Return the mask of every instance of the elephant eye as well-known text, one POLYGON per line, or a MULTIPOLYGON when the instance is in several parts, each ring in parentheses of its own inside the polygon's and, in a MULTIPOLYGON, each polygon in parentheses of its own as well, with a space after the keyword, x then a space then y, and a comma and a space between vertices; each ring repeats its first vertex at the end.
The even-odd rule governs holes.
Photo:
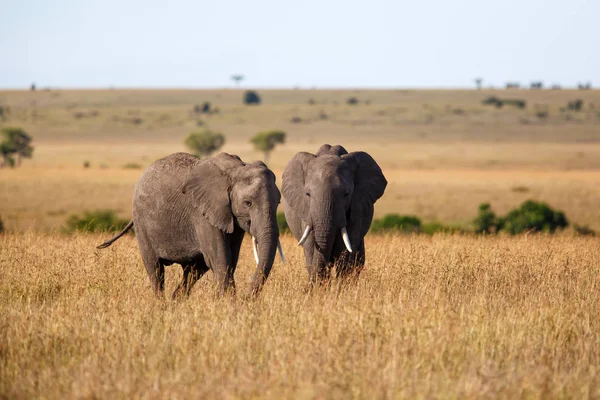
POLYGON ((244 205, 249 208, 250 207, 252 206, 252 202, 247 200, 245 202, 244 200, 244 205))
POLYGON ((306 196, 310 197, 310 192, 307 191, 306 194, 306 196))
POLYGON ((345 190, 344 196, 347 197, 350 195, 350 191, 348 189, 346 192, 345 190))

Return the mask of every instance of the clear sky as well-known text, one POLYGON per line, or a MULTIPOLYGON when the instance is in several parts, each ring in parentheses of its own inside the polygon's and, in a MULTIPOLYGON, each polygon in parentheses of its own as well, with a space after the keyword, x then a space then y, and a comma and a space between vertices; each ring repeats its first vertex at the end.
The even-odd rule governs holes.
POLYGON ((572 86, 587 80, 600 87, 600 0, 371 0, 367 1, 329 0, 237 0, 158 1, 148 0, 20 0, 2 2, 0 17, 0 88, 23 88, 35 81, 39 87, 232 87, 230 75, 237 72, 246 75, 241 87, 473 87, 473 78, 482 77, 485 85, 502 85, 509 80, 527 84, 533 80, 572 86))

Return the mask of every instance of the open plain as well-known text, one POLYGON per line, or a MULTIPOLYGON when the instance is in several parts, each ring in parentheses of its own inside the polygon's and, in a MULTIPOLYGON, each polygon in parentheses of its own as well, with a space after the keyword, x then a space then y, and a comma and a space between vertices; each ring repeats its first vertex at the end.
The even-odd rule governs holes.
MULTIPOLYGON (((570 229, 556 235, 530 234, 520 236, 422 235, 367 235, 367 265, 357 284, 306 292, 306 273, 301 252, 290 235, 281 237, 288 264, 277 262, 260 298, 244 300, 253 263, 249 240, 245 240, 237 274, 238 296, 222 299, 214 297, 210 272, 196 285, 190 298, 180 303, 154 301, 133 236, 127 236, 103 252, 94 247, 110 235, 60 233, 68 217, 86 210, 113 209, 123 218, 130 218, 133 186, 145 167, 158 158, 184 149, 183 138, 194 130, 208 127, 226 135, 224 150, 249 161, 263 157, 252 149, 249 138, 260 130, 281 129, 287 132, 287 142, 274 150, 269 163, 279 181, 285 164, 297 151, 315 151, 322 143, 343 144, 349 151, 366 150, 379 162, 390 184, 376 207, 376 217, 392 213, 417 215, 420 219, 468 227, 480 203, 489 202, 500 215, 532 198, 564 211, 570 223, 600 230, 600 92, 567 90, 259 90, 263 105, 243 106, 241 90, 51 90, 43 91, 0 91, 0 105, 9 107, 0 126, 22 126, 34 139, 34 156, 15 169, 0 169, 0 214, 6 230, 0 237, 0 398, 132 398, 350 398, 600 398, 600 322, 597 297, 600 268, 600 238, 578 236, 570 229), (482 105, 489 96, 527 101, 525 109, 482 105), (196 113, 193 106, 207 101, 219 112, 196 113), (583 99, 581 111, 567 110, 568 101, 583 99), (348 97, 357 97, 359 105, 345 104, 348 97)), ((180 267, 167 268, 167 293, 181 277, 180 267)))

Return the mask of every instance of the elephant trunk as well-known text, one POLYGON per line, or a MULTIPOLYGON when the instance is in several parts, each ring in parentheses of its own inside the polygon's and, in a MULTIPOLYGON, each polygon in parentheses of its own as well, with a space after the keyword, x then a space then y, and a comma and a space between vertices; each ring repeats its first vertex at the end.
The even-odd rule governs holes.
POLYGON ((320 280, 325 280, 328 278, 329 270, 328 265, 331 261, 331 255, 335 238, 335 229, 333 228, 331 223, 318 223, 314 225, 314 231, 313 231, 316 250, 313 257, 313 270, 314 276, 310 277, 313 281, 320 280))
POLYGON ((256 231, 256 236, 254 236, 256 244, 255 248, 257 256, 257 268, 252 281, 252 294, 257 295, 260 291, 269 275, 273 265, 279 241, 278 240, 279 234, 278 227, 273 217, 273 221, 267 221, 264 227, 259 227, 256 231))
POLYGON ((316 246, 318 251, 325 254, 329 254, 333 245, 334 239, 334 235, 335 231, 331 224, 332 223, 317 223, 313 225, 314 238, 316 246))
POLYGON ((313 269, 315 276, 312 277, 313 280, 318 278, 322 280, 328 278, 330 265, 333 261, 332 256, 333 247, 336 240, 339 237, 344 239, 344 243, 349 247, 349 239, 345 228, 346 224, 345 214, 334 208, 333 198, 326 198, 323 205, 316 215, 313 214, 312 219, 313 223, 312 228, 316 251, 313 258, 313 269))

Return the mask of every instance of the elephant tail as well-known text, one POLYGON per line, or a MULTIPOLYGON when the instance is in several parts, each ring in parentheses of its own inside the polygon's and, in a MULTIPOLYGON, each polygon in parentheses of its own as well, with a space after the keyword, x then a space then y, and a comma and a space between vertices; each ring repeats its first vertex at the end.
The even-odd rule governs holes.
POLYGON ((126 233, 132 228, 134 224, 134 220, 131 220, 123 230, 114 237, 100 245, 99 245, 95 248, 99 249, 103 249, 108 247, 126 233))

